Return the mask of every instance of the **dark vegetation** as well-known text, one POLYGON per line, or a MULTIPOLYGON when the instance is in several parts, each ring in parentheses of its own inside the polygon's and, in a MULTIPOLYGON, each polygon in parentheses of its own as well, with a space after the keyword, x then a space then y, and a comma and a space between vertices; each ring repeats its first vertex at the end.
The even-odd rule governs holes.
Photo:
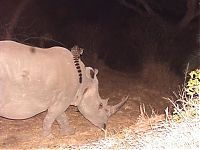
MULTIPOLYGON (((69 49, 76 44, 85 49, 84 53, 82 57, 87 66, 91 66, 100 69, 105 66, 126 73, 133 73, 135 78, 140 81, 143 81, 145 86, 150 89, 153 88, 171 93, 173 87, 177 87, 177 84, 181 83, 177 78, 183 79, 185 69, 189 61, 191 68, 199 67, 199 47, 197 42, 199 22, 199 7, 198 0, 170 0, 166 1, 148 0, 87 0, 83 1, 79 0, 60 0, 56 1, 42 0, 0 0, 0 40, 11 39, 19 42, 41 47, 59 46, 63 46, 69 49)), ((99 84, 104 84, 104 81, 99 84)), ((99 71, 102 73, 105 71, 99 71)))
POLYGON ((96 63, 97 59, 101 59, 105 64, 114 69, 132 72, 141 71, 147 62, 154 61, 155 63, 168 64, 170 68, 177 72, 182 73, 191 54, 194 54, 198 47, 197 43, 198 23, 198 1, 192 0, 193 4, 188 4, 186 0, 178 0, 175 2, 172 0, 167 1, 133 0, 114 0, 108 1, 104 0, 68 1, 60 0, 56 1, 24 0, 19 1, 7 0, 0 0, 0 39, 10 39, 42 47, 47 47, 55 45, 63 45, 67 48, 71 48, 75 44, 77 44, 85 49, 83 59, 87 59, 88 63, 96 63), (61 44, 54 41, 59 41, 61 44), (194 11, 193 13, 189 8, 194 11))

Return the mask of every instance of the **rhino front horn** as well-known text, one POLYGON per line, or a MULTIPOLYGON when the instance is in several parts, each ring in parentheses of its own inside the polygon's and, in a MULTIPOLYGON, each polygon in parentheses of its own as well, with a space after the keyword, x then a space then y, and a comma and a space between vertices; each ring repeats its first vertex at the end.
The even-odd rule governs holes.
POLYGON ((128 99, 128 96, 124 97, 123 97, 121 102, 115 105, 110 107, 110 115, 115 114, 125 103, 128 99))

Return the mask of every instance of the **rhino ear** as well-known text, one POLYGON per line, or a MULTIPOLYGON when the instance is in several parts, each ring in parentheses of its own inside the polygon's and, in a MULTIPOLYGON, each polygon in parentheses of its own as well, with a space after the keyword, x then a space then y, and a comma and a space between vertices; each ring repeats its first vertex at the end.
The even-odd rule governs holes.
POLYGON ((86 67, 86 76, 89 78, 95 79, 98 73, 98 69, 94 69, 91 67, 86 67))
POLYGON ((94 71, 94 75, 95 77, 98 73, 98 69, 95 68, 94 71))
POLYGON ((91 67, 86 67, 86 75, 89 79, 90 78, 94 79, 95 70, 91 67))

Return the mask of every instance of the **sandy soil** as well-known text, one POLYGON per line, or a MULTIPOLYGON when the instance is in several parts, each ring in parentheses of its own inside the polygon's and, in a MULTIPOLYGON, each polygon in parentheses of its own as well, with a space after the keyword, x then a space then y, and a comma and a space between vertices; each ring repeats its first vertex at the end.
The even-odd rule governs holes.
MULTIPOLYGON (((170 81, 159 81, 147 82, 146 78, 140 74, 128 74, 122 73, 108 69, 100 69, 98 77, 99 78, 100 94, 103 98, 110 98, 109 104, 114 104, 118 103, 123 96, 129 95, 129 99, 125 105, 114 115, 110 118, 107 127, 109 133, 114 134, 121 131, 123 128, 128 127, 136 123, 138 117, 140 113, 139 110, 139 105, 143 103, 145 104, 147 109, 147 113, 151 114, 152 107, 158 113, 163 113, 164 108, 168 105, 168 102, 161 97, 171 95, 167 91, 171 88, 169 85, 170 81)), ((42 130, 42 123, 45 116, 46 112, 39 114, 38 115, 26 120, 11 120, 0 117, 0 149, 19 149, 42 148, 57 148, 63 144, 81 144, 90 142, 104 137, 104 132, 94 126, 87 120, 78 112, 76 111, 76 107, 71 106, 67 109, 66 114, 68 115, 71 125, 76 128, 76 134, 69 136, 62 136, 59 132, 59 128, 57 123, 55 122, 52 127, 52 131, 55 137, 51 139, 45 138, 41 136, 42 130)))

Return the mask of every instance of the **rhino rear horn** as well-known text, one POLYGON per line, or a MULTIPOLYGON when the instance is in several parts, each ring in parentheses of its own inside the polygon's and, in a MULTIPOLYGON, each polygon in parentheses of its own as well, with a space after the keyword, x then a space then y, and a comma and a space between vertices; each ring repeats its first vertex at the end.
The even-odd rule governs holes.
POLYGON ((115 105, 110 107, 110 115, 115 114, 125 103, 128 99, 128 96, 124 96, 126 97, 123 97, 121 102, 115 105))

